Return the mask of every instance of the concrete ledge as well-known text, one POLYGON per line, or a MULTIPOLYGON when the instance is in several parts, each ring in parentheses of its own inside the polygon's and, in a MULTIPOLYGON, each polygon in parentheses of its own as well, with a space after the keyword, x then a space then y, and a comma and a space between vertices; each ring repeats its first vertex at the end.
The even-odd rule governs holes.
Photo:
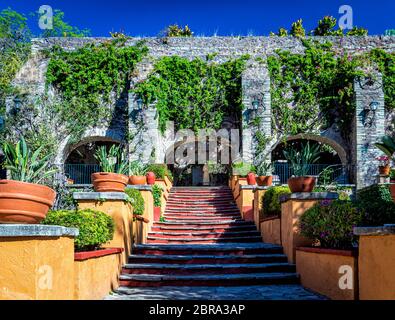
POLYGON ((250 185, 240 185, 240 189, 243 190, 268 190, 266 189, 270 188, 270 186, 266 186, 250 185))
POLYGON ((76 228, 67 228, 62 226, 42 225, 37 225, 33 224, 29 225, 21 224, 10 224, 8 225, 0 225, 0 237, 46 237, 53 237, 70 236, 75 237, 79 235, 79 230, 76 228))
POLYGON ((339 196, 338 193, 330 192, 301 192, 299 193, 292 193, 280 196, 280 202, 286 202, 289 200, 333 200, 338 199, 339 196))
POLYGON ((152 186, 150 185, 127 185, 127 187, 125 188, 131 189, 144 190, 148 191, 152 191, 152 186))
POLYGON ((77 192, 73 193, 73 199, 78 200, 120 200, 125 201, 129 198, 128 197, 125 193, 121 192, 77 192))
POLYGON ((395 224, 389 224, 384 226, 376 227, 354 227, 353 231, 355 235, 364 236, 370 236, 391 235, 395 235, 395 224))

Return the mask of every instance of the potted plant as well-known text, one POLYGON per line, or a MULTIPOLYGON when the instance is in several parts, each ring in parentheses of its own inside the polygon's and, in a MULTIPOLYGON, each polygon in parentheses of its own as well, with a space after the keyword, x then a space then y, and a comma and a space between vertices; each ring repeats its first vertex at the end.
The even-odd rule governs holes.
POLYGON ((378 160, 380 164, 379 167, 379 174, 385 176, 389 176, 391 167, 390 169, 389 157, 385 155, 377 157, 376 156, 376 160, 378 160))
POLYGON ((320 145, 310 146, 308 141, 306 144, 302 146, 301 150, 297 150, 292 148, 288 150, 284 150, 283 153, 285 157, 290 164, 294 175, 288 179, 288 185, 292 193, 299 192, 312 192, 315 185, 315 177, 311 176, 308 176, 310 165, 315 163, 319 160, 320 156, 320 145))
POLYGON ((146 180, 148 185, 153 185, 155 184, 155 180, 156 178, 155 173, 151 171, 148 171, 146 175, 146 180))
POLYGON ((40 158, 42 147, 33 152, 28 147, 23 136, 16 145, 6 142, 2 145, 5 158, 4 165, 9 172, 11 180, 0 180, 0 223, 12 223, 33 224, 41 222, 46 216, 49 209, 53 206, 56 196, 56 192, 52 189, 40 183, 54 174, 57 170, 49 169, 49 155, 44 157, 40 158))
POLYGON ((390 173, 390 160, 394 157, 395 149, 395 139, 390 136, 386 135, 381 137, 381 142, 375 143, 375 146, 383 152, 385 153, 386 159, 383 157, 385 156, 381 157, 375 158, 380 161, 379 171, 380 175, 387 175, 387 177, 390 173))
POLYGON ((120 146, 112 145, 108 152, 106 146, 101 146, 95 153, 95 157, 98 161, 102 172, 93 173, 91 176, 93 185, 95 191, 100 192, 124 192, 126 186, 128 182, 128 178, 125 174, 127 173, 128 164, 123 158, 123 154, 120 146))
POLYGON ((257 175, 256 180, 258 185, 261 186, 271 186, 272 184, 272 178, 273 166, 271 163, 263 162, 261 164, 256 167, 256 171, 257 175))
POLYGON ((252 165, 248 163, 242 162, 234 162, 232 165, 232 175, 244 178, 246 178, 249 185, 254 185, 256 184, 255 175, 255 167, 252 165))
POLYGON ((130 163, 129 170, 129 175, 130 173, 129 180, 129 184, 134 185, 145 185, 147 182, 146 173, 147 169, 145 165, 140 162, 139 160, 135 160, 130 163))

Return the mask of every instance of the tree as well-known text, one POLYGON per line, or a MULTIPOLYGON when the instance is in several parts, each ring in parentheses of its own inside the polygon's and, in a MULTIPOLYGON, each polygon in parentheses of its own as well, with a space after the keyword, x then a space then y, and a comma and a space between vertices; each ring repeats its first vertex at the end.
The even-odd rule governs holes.
POLYGON ((343 34, 343 33, 342 29, 335 30, 335 28, 337 24, 337 20, 335 17, 331 16, 326 16, 319 20, 318 25, 311 33, 315 36, 339 36, 343 34))
POLYGON ((40 37, 85 37, 90 35, 90 30, 86 29, 79 29, 78 27, 72 26, 64 20, 64 14, 61 10, 55 9, 53 17, 53 28, 44 30, 40 37))
POLYGON ((9 39, 16 42, 26 42, 30 39, 31 33, 27 25, 27 18, 23 15, 9 8, 3 9, 0 13, 0 38, 4 38, 9 39))
POLYGON ((299 37, 305 37, 305 30, 303 26, 303 22, 302 19, 300 19, 293 23, 292 24, 292 25, 290 33, 292 36, 299 37))

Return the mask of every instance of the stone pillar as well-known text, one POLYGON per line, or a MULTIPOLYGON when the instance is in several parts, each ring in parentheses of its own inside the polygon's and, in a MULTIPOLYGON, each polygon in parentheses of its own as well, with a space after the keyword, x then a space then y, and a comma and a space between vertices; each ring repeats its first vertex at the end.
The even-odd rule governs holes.
POLYGON ((0 225, 0 300, 72 300, 74 295, 74 237, 78 236, 78 229, 74 228, 67 228, 59 226, 41 225, 0 225))
POLYGON ((376 183, 378 172, 378 162, 374 159, 383 153, 373 145, 385 134, 385 122, 384 95, 382 87, 382 77, 378 73, 374 79, 362 79, 354 81, 354 88, 356 100, 356 117, 354 123, 353 143, 354 147, 353 161, 355 165, 355 180, 357 188, 359 189, 376 183))
MULTIPOLYGON (((242 160, 249 163, 260 162, 263 155, 260 155, 257 159, 257 141, 255 137, 256 130, 267 137, 271 137, 271 108, 270 85, 270 80, 267 68, 261 64, 251 60, 249 65, 242 75, 242 101, 244 106, 244 110, 242 116, 242 160), (257 111, 253 109, 257 107, 257 111)), ((265 157, 269 160, 270 154, 268 146, 264 153, 265 157)))
POLYGON ((287 256, 290 263, 295 263, 296 248, 303 246, 311 246, 312 242, 312 239, 307 239, 300 234, 299 225, 299 221, 304 212, 313 206, 317 202, 321 200, 329 200, 338 199, 338 193, 322 192, 317 192, 307 193, 301 192, 303 193, 293 193, 280 197, 281 207, 281 241, 284 251, 287 256))
POLYGON ((80 210, 89 209, 97 210, 105 213, 113 218, 115 226, 114 235, 113 239, 107 243, 102 245, 103 248, 123 248, 123 263, 126 263, 131 252, 132 242, 132 232, 133 234, 132 226, 133 218, 132 214, 133 210, 131 206, 127 201, 127 194, 120 192, 78 192, 73 193, 73 197, 78 203, 78 207, 80 210))

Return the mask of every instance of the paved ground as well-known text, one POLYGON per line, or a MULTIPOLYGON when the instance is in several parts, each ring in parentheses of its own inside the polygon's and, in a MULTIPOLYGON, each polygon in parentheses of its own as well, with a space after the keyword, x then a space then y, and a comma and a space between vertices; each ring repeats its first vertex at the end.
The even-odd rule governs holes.
POLYGON ((251 286, 229 287, 161 287, 129 288, 120 288, 114 293, 106 297, 105 300, 322 300, 326 298, 308 291, 299 285, 268 285, 266 286, 251 286))

